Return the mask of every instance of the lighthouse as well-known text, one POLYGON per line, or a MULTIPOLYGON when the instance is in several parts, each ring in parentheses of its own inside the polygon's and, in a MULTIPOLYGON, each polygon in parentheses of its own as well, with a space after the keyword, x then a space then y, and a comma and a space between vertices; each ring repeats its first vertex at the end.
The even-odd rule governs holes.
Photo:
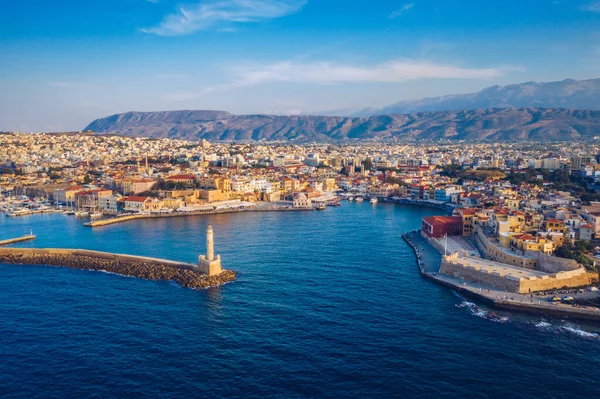
POLYGON ((211 276, 218 275, 222 273, 221 265, 220 256, 214 254, 214 233, 213 228, 210 223, 207 228, 206 235, 206 248, 207 246, 206 255, 199 256, 198 268, 202 273, 211 276))

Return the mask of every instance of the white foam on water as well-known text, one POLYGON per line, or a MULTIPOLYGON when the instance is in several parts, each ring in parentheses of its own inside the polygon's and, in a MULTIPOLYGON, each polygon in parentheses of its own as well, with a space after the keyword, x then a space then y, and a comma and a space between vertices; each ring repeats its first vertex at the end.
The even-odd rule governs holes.
POLYGON ((578 326, 570 324, 560 325, 554 325, 546 321, 542 321, 535 324, 536 327, 542 330, 552 332, 559 334, 564 333, 578 336, 582 338, 591 339, 599 339, 600 335, 596 333, 590 332, 583 330, 578 326))
POLYGON ((582 330, 579 327, 575 326, 568 325, 566 326, 562 326, 561 329, 575 335, 585 338, 592 339, 596 339, 600 338, 600 337, 597 333, 593 333, 582 330))
POLYGON ((461 300, 461 302, 455 305, 460 308, 467 308, 472 315, 488 320, 495 322, 502 323, 508 322, 510 319, 507 317, 500 317, 496 315, 482 309, 472 302, 468 301, 462 296, 456 292, 452 291, 455 296, 461 300))
POLYGON ((549 323, 544 321, 542 321, 537 323, 536 322, 535 326, 541 329, 550 329, 552 328, 552 324, 549 323))

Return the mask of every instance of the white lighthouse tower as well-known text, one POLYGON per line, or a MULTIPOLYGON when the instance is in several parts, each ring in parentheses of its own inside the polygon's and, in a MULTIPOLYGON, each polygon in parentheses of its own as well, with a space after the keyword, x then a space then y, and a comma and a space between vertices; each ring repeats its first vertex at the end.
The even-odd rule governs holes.
POLYGON ((209 223, 206 234, 207 236, 207 251, 206 255, 201 255, 199 258, 198 269, 204 274, 211 276, 218 275, 222 273, 220 255, 214 255, 214 232, 212 227, 209 223))

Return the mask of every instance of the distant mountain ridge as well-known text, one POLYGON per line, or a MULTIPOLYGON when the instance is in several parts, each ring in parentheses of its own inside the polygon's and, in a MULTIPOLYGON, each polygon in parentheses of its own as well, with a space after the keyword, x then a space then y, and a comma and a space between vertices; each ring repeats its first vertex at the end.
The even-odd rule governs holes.
POLYGON ((130 112, 111 116, 94 121, 84 129, 99 133, 114 133, 134 137, 145 137, 196 140, 285 140, 308 141, 335 141, 351 139, 371 139, 462 140, 478 141, 483 140, 506 141, 529 140, 582 140, 600 136, 600 111, 535 108, 493 108, 462 111, 451 111, 369 116, 370 117, 316 116, 235 115, 222 111, 188 111, 130 112))
MULTIPOLYGON (((476 93, 451 95, 413 100, 402 101, 382 108, 366 108, 359 111, 347 113, 341 116, 366 116, 423 112, 449 111, 496 108, 557 108, 591 110, 600 110, 600 79, 578 80, 567 79, 560 81, 543 83, 529 82, 504 86, 491 86, 476 93)), ((328 115, 338 115, 338 111, 320 113, 328 115)))

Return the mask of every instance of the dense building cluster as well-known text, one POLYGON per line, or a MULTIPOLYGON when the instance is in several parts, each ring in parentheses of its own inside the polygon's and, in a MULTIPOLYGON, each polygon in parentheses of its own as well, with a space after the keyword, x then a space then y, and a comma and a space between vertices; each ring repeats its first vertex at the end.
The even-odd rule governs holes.
POLYGON ((67 134, 12 134, 0 134, 0 189, 4 198, 17 199, 30 208, 41 204, 56 205, 105 214, 188 212, 224 206, 259 204, 286 204, 291 207, 311 207, 315 201, 337 195, 428 203, 455 208, 453 216, 423 220, 423 230, 436 237, 448 234, 474 236, 478 231, 498 241, 500 247, 523 251, 555 252, 566 241, 592 241, 600 231, 600 205, 594 202, 600 166, 597 162, 599 147, 576 143, 518 144, 419 143, 410 145, 375 142, 328 144, 252 143, 214 143, 164 139, 147 139, 105 135, 67 134))

